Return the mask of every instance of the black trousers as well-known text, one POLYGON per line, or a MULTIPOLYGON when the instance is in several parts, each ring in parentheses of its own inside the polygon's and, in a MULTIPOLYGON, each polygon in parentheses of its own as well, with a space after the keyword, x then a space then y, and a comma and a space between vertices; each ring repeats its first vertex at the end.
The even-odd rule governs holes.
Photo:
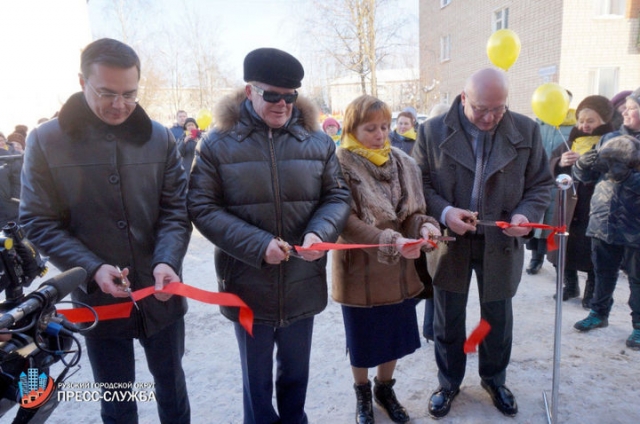
MULTIPOLYGON (((463 350, 466 337, 466 309, 468 298, 468 293, 456 293, 439 288, 436 281, 434 288, 435 316, 434 315, 435 357, 439 371, 438 378, 440 386, 448 390, 457 389, 461 384, 465 375, 466 363, 466 355, 463 350)), ((491 325, 491 331, 478 347, 480 377, 489 384, 500 385, 506 384, 506 369, 510 360, 512 341, 513 315, 511 298, 490 302, 480 302, 481 317, 491 325)), ((472 244, 472 257, 470 269, 460 271, 466 272, 470 282, 473 270, 475 271, 478 284, 478 292, 482 293, 484 278, 483 269, 484 239, 473 239, 472 244)))

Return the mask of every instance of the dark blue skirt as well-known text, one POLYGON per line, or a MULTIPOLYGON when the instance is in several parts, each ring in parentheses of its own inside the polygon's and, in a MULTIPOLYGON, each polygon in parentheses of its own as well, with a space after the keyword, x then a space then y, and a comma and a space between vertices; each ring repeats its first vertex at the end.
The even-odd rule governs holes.
POLYGON ((414 352, 420 345, 419 333, 415 306, 419 300, 413 299, 408 299, 398 304, 369 307, 358 307, 342 306, 343 318, 345 327, 347 351, 350 357, 351 366, 361 368, 370 368, 397 359, 414 352))

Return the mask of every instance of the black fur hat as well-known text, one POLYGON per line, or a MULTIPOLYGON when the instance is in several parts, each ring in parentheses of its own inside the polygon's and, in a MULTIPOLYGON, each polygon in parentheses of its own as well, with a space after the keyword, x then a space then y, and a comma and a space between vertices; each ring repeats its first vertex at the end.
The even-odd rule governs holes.
POLYGON ((301 63, 294 57, 288 53, 274 48, 260 48, 248 53, 244 60, 244 79, 246 82, 257 81, 277 87, 288 88, 299 88, 304 75, 304 70, 301 63))

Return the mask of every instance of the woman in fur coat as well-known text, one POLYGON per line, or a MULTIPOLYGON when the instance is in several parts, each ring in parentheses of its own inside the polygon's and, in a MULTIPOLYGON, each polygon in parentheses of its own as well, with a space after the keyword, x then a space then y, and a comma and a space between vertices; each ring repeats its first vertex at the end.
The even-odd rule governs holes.
POLYGON ((426 239, 441 232, 437 221, 427 216, 420 171, 414 160, 399 149, 391 146, 388 138, 391 120, 391 110, 385 103, 370 95, 363 95, 354 100, 346 109, 341 146, 337 152, 344 176, 353 196, 350 215, 339 242, 349 244, 377 244, 378 248, 339 250, 333 252, 332 298, 342 304, 347 346, 354 377, 357 400, 356 423, 373 423, 372 393, 367 368, 377 367, 377 375, 374 379, 373 399, 388 413, 393 422, 404 423, 410 419, 405 409, 395 397, 393 373, 398 359, 415 351, 420 345, 414 299, 423 289, 413 261, 420 256, 421 250, 431 248, 426 239))

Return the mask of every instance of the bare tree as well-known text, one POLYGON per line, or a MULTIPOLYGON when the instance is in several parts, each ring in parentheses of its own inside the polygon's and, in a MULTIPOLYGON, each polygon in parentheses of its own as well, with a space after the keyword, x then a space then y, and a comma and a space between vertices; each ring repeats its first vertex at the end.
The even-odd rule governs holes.
POLYGON ((314 3, 316 7, 313 12, 313 16, 309 18, 309 28, 316 28, 315 37, 320 43, 322 51, 337 64, 337 70, 345 70, 355 73, 359 76, 362 94, 368 93, 377 96, 377 78, 376 71, 394 51, 404 44, 401 30, 408 21, 408 17, 393 13, 393 7, 398 3, 390 0, 328 0, 322 3, 314 3))

